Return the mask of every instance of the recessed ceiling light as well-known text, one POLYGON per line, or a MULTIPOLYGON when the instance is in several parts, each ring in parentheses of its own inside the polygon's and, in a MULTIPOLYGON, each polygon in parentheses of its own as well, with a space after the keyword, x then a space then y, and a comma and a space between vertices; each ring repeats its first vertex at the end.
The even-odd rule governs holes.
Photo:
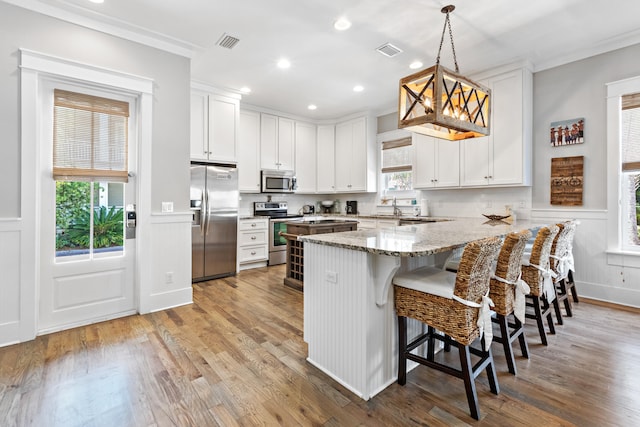
POLYGON ((278 61, 277 66, 282 69, 285 69, 290 68, 291 64, 290 61, 284 58, 283 58, 278 61))
POLYGON ((104 0, 89 0, 90 2, 98 4, 104 3, 104 0))
POLYGON ((336 30, 343 31, 349 29, 352 25, 350 21, 349 21, 344 17, 340 18, 334 22, 334 27, 336 30))
POLYGON ((354 85, 353 91, 356 92, 362 92, 364 89, 364 87, 360 85, 356 85, 355 87, 354 85))
POLYGON ((423 65, 423 63, 419 61, 414 61, 408 66, 412 69, 417 69, 422 67, 423 65))
POLYGON ((307 108, 310 110, 316 110, 317 108, 317 106, 313 104, 309 104, 307 108))
POLYGON ((251 89, 249 87, 243 86, 245 87, 240 88, 240 92, 247 94, 251 92, 251 89))

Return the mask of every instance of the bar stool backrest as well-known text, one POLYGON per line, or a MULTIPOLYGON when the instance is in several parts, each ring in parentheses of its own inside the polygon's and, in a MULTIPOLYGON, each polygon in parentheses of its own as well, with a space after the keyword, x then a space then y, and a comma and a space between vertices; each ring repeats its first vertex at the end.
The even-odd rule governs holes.
MULTIPOLYGON (((542 227, 537 233, 529 260, 529 264, 537 265, 543 269, 550 269, 549 259, 551 251, 551 247, 556 236, 560 228, 556 225, 551 225, 548 227, 542 227)), ((522 277, 529 286, 531 295, 541 296, 543 287, 543 274, 540 270, 533 267, 529 267, 523 266, 522 271, 522 277)))
POLYGON ((501 240, 498 236, 468 243, 464 249, 456 276, 454 294, 462 299, 478 303, 482 301, 482 297, 487 294, 489 287, 489 282, 492 270, 491 266, 497 255, 501 244, 501 240))

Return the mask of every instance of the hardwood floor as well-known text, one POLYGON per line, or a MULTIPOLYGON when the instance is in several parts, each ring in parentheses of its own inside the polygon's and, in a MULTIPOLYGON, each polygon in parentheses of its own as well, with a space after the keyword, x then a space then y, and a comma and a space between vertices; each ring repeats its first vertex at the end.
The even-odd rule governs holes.
MULTIPOLYGON (((26 343, 0 348, 0 426, 234 426, 238 425, 415 426, 461 426, 466 425, 521 426, 632 426, 640 424, 640 313, 636 310, 620 310, 583 301, 574 305, 574 315, 549 338, 549 347, 542 346, 534 324, 526 324, 531 356, 529 361, 517 356, 518 377, 509 374, 500 344, 493 346, 501 391, 498 397, 490 393, 485 373, 478 378, 478 392, 483 419, 475 421, 469 415, 462 381, 421 366, 409 373, 406 387, 394 384, 366 403, 306 362, 306 346, 302 338, 302 293, 283 285, 284 269, 280 266, 241 272, 238 276, 194 285, 194 304, 147 315, 128 317, 43 336, 26 343)), ((441 357, 455 357, 454 351, 441 357)))

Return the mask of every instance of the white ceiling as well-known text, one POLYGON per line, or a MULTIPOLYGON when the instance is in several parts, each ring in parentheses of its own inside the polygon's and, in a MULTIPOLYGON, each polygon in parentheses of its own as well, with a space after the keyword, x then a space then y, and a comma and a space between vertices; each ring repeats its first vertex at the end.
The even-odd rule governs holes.
MULTIPOLYGON (((122 28, 121 35, 141 34, 141 41, 187 55, 192 56, 192 78, 224 89, 238 90, 243 86, 251 87, 253 93, 242 96, 245 103, 318 120, 332 119, 367 110, 378 114, 395 110, 399 78, 414 72, 407 67, 413 60, 421 60, 426 68, 434 64, 444 22, 440 9, 454 0, 232 0, 105 0, 103 4, 95 4, 85 0, 3 0, 85 25, 110 30, 122 28), (382 55, 374 49, 389 41, 405 51, 391 59, 382 55), (239 38, 239 43, 231 50, 215 45, 223 33, 239 38), (349 30, 340 32, 332 27, 339 16, 346 16, 353 24, 349 30), (288 58, 293 65, 287 70, 277 69, 276 62, 282 57, 288 58), (356 93, 351 89, 358 84, 364 86, 364 92, 356 93), (317 111, 307 111, 307 104, 317 104, 317 111)), ((605 3, 591 0, 455 0, 456 10, 450 15, 461 74, 470 75, 498 66, 519 61, 528 61, 535 71, 640 42, 640 0, 610 0, 605 3)), ((441 64, 453 69, 451 49, 446 35, 441 64)))

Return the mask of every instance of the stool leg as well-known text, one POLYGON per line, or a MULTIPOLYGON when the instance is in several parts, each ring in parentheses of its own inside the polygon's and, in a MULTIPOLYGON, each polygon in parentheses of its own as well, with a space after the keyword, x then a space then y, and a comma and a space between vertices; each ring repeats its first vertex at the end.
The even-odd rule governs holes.
POLYGON ((403 316, 398 316, 398 343, 399 341, 398 350, 398 377, 397 382, 401 385, 406 385, 406 364, 407 334, 407 318, 403 316))
POLYGON ((481 346, 483 353, 481 358, 488 360, 486 370, 491 390, 493 394, 499 394, 499 387, 492 353, 491 346, 486 344, 484 336, 481 339, 481 346))
POLYGON ((572 317, 572 313, 571 300, 569 297, 569 285, 568 278, 564 278, 559 283, 559 292, 563 297, 563 302, 567 317, 572 317))
POLYGON ((518 332, 518 339, 520 346, 521 352, 523 357, 529 359, 529 355, 528 346, 524 332, 524 329, 521 321, 514 316, 515 324, 515 328, 518 332))
POLYGON ((480 419, 479 407, 474 377, 473 376, 469 347, 461 344, 457 343, 460 358, 461 368, 464 383, 471 416, 476 420, 480 419))
POLYGON ((572 284, 568 287, 571 289, 572 297, 572 298, 575 303, 579 303, 579 300, 574 281, 572 272, 573 271, 569 270, 568 275, 568 281, 572 284))
POLYGON ((434 361, 435 349, 435 340, 433 337, 436 332, 435 328, 431 327, 433 326, 428 326, 428 338, 427 359, 429 361, 434 361))
POLYGON ((509 329, 507 321, 507 317, 497 313, 497 318, 501 333, 501 339, 505 355, 506 360, 508 365, 508 369, 510 373, 515 375, 517 374, 517 370, 515 365, 515 361, 511 344, 509 329))
POLYGON ((556 289, 554 283, 554 293, 556 293, 556 297, 554 299, 552 303, 557 319, 559 325, 563 325, 563 320, 559 302, 558 299, 556 289))
POLYGON ((535 314, 535 318, 538 328, 541 339, 543 345, 547 346, 548 344, 546 336, 546 333, 543 321, 540 297, 538 296, 532 296, 533 302, 533 307, 535 314))

